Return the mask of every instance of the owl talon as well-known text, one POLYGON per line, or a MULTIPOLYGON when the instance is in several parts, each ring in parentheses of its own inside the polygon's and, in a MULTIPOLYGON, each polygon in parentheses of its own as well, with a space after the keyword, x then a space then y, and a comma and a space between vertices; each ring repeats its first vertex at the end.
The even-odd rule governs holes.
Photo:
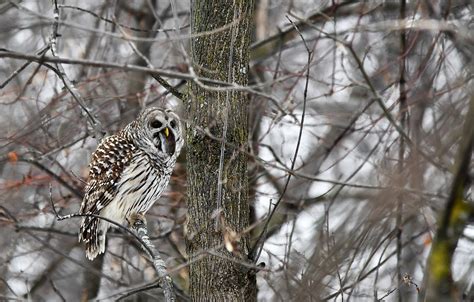
POLYGON ((145 216, 143 213, 135 213, 131 215, 127 220, 130 226, 134 228, 139 228, 147 224, 145 216))

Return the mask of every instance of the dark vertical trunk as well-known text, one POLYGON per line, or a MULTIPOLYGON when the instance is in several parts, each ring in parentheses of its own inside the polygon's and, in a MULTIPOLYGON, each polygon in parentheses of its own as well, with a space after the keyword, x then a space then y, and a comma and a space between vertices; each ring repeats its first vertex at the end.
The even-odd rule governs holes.
MULTIPOLYGON (((94 274, 87 270, 85 270, 83 276, 83 289, 81 299, 81 301, 87 301, 92 300, 97 297, 98 293, 99 293, 100 287, 101 276, 97 274, 94 274)), ((92 269, 96 271, 102 271, 104 260, 104 254, 100 254, 92 263, 87 260, 86 265, 92 269)))
MULTIPOLYGON (((189 101, 187 105, 187 160, 188 182, 187 202, 189 218, 187 232, 187 247, 190 258, 207 250, 213 254, 190 264, 190 295, 194 301, 256 301, 256 287, 255 278, 242 263, 247 262, 248 248, 248 233, 243 233, 249 222, 248 184, 247 167, 248 117, 248 97, 244 92, 230 91, 212 91, 193 82, 189 87, 189 101), (202 129, 208 130, 211 135, 206 135, 202 129)), ((217 1, 197 0, 192 2, 192 38, 191 52, 193 68, 198 76, 235 83, 244 87, 248 81, 249 49, 253 6, 253 1, 238 0, 234 1, 221 0, 217 1)))
POLYGON ((424 276, 424 285, 422 289, 421 297, 420 301, 438 301, 442 302, 453 301, 460 301, 459 289, 453 279, 452 274, 452 268, 454 253, 460 239, 467 225, 474 219, 474 215, 472 207, 467 201, 465 196, 472 187, 472 180, 470 176, 472 158, 474 142, 474 94, 470 99, 469 109, 467 113, 456 160, 456 171, 453 181, 451 191, 446 204, 444 210, 441 214, 440 222, 433 241, 424 276))

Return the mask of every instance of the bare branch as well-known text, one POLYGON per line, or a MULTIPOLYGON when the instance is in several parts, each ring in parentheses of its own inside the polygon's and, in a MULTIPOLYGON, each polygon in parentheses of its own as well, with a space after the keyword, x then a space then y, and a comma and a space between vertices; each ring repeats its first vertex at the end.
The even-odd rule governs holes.
POLYGON ((152 260, 153 265, 159 277, 159 281, 160 285, 163 289, 166 301, 169 302, 175 301, 176 299, 173 287, 173 282, 167 271, 166 265, 164 261, 158 251, 154 245, 150 240, 148 233, 147 225, 145 217, 143 215, 137 216, 132 223, 132 227, 137 233, 137 235, 141 240, 146 248, 145 251, 148 253, 152 260))
MULTIPOLYGON (((85 101, 77 89, 74 85, 69 79, 61 63, 57 61, 56 66, 60 73, 60 78, 63 82, 68 91, 69 91, 75 100, 80 106, 88 118, 91 125, 94 130, 96 139, 100 140, 106 133, 103 128, 99 120, 96 119, 90 111, 85 102, 85 101)), ((51 47, 51 51, 54 57, 59 58, 57 51, 57 37, 59 37, 58 31, 60 14, 58 7, 57 0, 54 0, 54 20, 51 39, 50 42, 51 47)))

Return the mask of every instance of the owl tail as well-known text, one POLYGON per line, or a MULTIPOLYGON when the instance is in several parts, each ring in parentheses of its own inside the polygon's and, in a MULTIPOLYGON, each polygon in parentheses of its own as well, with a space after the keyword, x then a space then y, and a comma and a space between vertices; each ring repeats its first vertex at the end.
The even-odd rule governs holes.
POLYGON ((79 238, 79 242, 83 241, 85 244, 86 257, 91 261, 95 258, 100 254, 105 252, 106 234, 109 224, 105 221, 101 221, 97 218, 91 217, 86 217, 82 222, 80 229, 79 238))

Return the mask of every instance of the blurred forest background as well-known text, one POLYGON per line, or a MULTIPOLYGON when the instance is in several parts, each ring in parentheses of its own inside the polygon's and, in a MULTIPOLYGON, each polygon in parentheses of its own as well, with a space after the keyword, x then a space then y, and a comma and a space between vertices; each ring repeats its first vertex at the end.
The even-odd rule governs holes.
MULTIPOLYGON (((248 93, 250 99, 249 114, 249 172, 252 213, 249 231, 255 243, 262 233, 263 249, 256 254, 258 267, 257 280, 259 301, 417 301, 420 292, 443 289, 461 301, 474 301, 474 217, 472 149, 474 121, 474 0, 354 1, 256 0, 248 93)), ((155 272, 133 239, 117 230, 109 233, 106 255, 99 261, 88 262, 77 239, 79 219, 57 222, 50 205, 50 183, 54 202, 62 214, 78 212, 90 157, 98 142, 85 114, 61 81, 49 46, 54 18, 52 1, 0 1, 0 189, 0 300, 62 301, 127 299, 141 301, 162 299, 162 293, 155 285, 155 272)), ((98 1, 59 1, 60 16, 57 52, 66 73, 85 100, 87 108, 110 134, 132 121, 144 106, 173 107, 185 121, 184 103, 149 74, 158 74, 177 90, 186 93, 186 82, 194 78, 189 68, 190 2, 182 0, 98 1)), ((176 285, 187 294, 189 257, 185 249, 186 195, 186 155, 181 157, 167 191, 148 213, 148 224, 152 238, 162 253, 176 285)))

